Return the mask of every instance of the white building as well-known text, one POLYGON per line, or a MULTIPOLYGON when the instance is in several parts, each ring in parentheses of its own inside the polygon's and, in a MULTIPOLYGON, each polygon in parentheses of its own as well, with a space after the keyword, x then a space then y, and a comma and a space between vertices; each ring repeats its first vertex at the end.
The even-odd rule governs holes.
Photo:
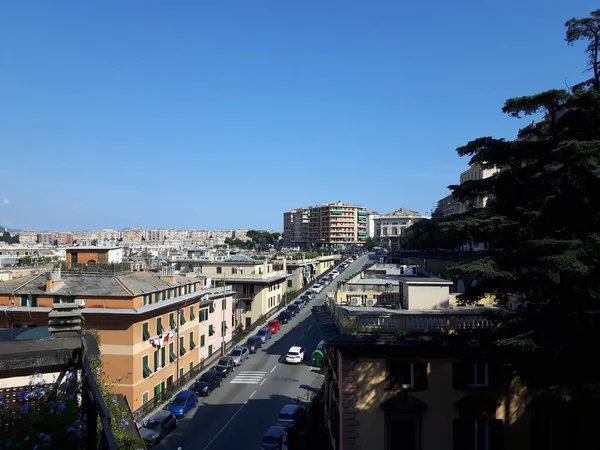
POLYGON ((408 227, 412 226, 416 221, 428 218, 415 211, 404 208, 399 209, 373 218, 374 226, 374 240, 380 245, 393 249, 400 247, 400 238, 408 227))

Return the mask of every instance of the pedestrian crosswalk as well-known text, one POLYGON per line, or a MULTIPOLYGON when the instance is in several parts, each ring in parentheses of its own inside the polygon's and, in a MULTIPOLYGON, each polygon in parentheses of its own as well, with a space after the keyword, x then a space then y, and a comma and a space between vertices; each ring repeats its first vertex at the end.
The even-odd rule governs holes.
POLYGON ((229 383, 242 384, 257 384, 261 382, 267 373, 260 371, 240 371, 229 383))

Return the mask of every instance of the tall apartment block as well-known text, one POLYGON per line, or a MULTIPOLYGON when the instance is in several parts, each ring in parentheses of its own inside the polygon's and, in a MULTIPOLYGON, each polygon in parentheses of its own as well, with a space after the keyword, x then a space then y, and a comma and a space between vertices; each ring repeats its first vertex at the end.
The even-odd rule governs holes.
POLYGON ((294 209, 283 214, 284 228, 283 234, 285 242, 295 245, 326 245, 331 246, 361 244, 365 242, 367 237, 367 219, 368 213, 365 207, 341 202, 333 202, 320 205, 294 209))

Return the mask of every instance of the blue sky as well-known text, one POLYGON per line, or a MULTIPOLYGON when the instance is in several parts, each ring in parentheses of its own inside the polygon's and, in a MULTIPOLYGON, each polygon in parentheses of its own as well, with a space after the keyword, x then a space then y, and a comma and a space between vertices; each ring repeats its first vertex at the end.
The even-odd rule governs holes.
POLYGON ((428 213, 468 164, 456 156, 455 148, 481 135, 513 138, 519 127, 531 121, 510 119, 500 112, 504 99, 576 83, 584 78, 585 59, 581 45, 571 49, 564 41, 564 22, 571 17, 583 17, 598 6, 597 1, 527 0, 479 0, 414 2, 334 0, 126 1, 2 1, 0 13, 0 224, 21 228, 69 230, 130 227, 282 229, 282 211, 339 199, 386 213, 401 206, 428 213))

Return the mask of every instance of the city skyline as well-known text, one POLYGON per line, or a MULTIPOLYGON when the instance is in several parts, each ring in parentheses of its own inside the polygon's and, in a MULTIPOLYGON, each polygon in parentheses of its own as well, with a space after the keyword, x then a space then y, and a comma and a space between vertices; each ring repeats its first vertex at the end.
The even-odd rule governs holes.
POLYGON ((460 9, 449 3, 410 5, 384 0, 377 5, 330 2, 206 4, 183 1, 177 9, 151 2, 141 5, 118 2, 38 4, 33 8, 22 2, 5 3, 0 20, 0 39, 11 44, 6 50, 3 83, 6 88, 0 119, 4 126, 0 138, 3 157, 0 172, 0 223, 11 228, 84 229, 137 227, 162 228, 226 228, 240 226, 260 229, 281 228, 281 212, 305 204, 341 200, 388 212, 400 205, 426 214, 467 164, 456 156, 455 148, 482 134, 511 138, 532 119, 515 120, 501 114, 505 98, 581 79, 580 54, 564 45, 561 27, 567 17, 586 15, 595 5, 589 0, 570 4, 508 1, 499 6, 470 2, 460 9))

